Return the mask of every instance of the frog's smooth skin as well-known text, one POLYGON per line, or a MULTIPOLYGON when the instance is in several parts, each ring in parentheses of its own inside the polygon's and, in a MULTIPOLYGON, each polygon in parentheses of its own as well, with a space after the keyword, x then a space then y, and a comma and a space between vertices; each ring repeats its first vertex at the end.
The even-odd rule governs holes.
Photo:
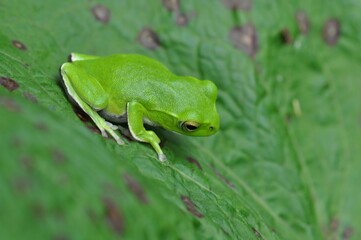
POLYGON ((219 116, 216 109, 217 87, 209 80, 199 80, 193 77, 176 76, 163 65, 157 61, 144 56, 120 54, 103 57, 90 56, 82 54, 72 53, 70 57, 72 62, 64 63, 61 67, 61 74, 67 91, 71 97, 91 118, 100 130, 103 136, 107 136, 106 131, 114 138, 119 145, 124 143, 115 132, 117 128, 116 124, 127 122, 131 134, 136 140, 149 143, 157 153, 159 161, 165 161, 166 157, 159 146, 160 140, 154 132, 145 129, 143 123, 159 126, 172 131, 191 136, 206 136, 214 134, 219 128, 219 116))

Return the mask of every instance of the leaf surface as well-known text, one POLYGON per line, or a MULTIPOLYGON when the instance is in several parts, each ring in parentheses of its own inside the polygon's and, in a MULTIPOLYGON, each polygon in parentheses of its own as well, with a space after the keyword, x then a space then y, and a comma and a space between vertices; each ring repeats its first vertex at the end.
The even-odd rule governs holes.
POLYGON ((0 5, 0 145, 0 174, 2 178, 0 185, 0 235, 7 239, 22 239, 26 236, 42 239, 113 239, 120 235, 128 239, 360 239, 361 233, 357 228, 361 220, 360 195, 358 188, 361 166, 360 129, 361 98, 359 13, 361 6, 357 1, 253 1, 250 11, 230 9, 230 1, 173 1, 66 1, 41 2, 27 1, 3 1, 0 5), (125 146, 119 146, 112 140, 102 138, 88 119, 80 120, 62 88, 58 70, 70 52, 104 56, 116 53, 138 53, 157 59, 178 75, 187 75, 213 81, 220 88, 217 105, 221 118, 221 130, 215 136, 204 138, 185 137, 159 130, 169 162, 163 164, 158 161, 154 152, 147 144, 130 142, 125 146))

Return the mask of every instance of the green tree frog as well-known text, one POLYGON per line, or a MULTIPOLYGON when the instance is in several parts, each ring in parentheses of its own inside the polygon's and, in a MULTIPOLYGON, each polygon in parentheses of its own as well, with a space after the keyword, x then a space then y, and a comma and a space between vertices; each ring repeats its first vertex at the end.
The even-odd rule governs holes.
POLYGON ((217 88, 215 84, 208 80, 199 80, 193 77, 185 76, 177 76, 171 72, 159 62, 144 56, 133 54, 119 54, 103 57, 92 56, 75 53, 70 54, 71 62, 64 63, 61 67, 61 75, 67 92, 70 96, 91 118, 104 136, 111 135, 121 146, 123 142, 115 132, 119 128, 115 124, 127 123, 132 137, 139 141, 149 143, 157 153, 159 161, 165 161, 166 157, 159 145, 160 141, 157 135, 152 131, 145 129, 144 123, 162 127, 168 130, 191 136, 208 136, 213 134, 219 129, 220 121, 216 108, 217 88))

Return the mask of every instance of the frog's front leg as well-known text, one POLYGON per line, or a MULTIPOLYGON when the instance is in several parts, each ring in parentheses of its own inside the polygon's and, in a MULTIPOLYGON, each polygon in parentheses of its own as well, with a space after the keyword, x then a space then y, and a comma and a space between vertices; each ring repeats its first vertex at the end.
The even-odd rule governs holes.
POLYGON ((153 131, 149 131, 144 128, 143 121, 143 117, 146 110, 143 105, 137 102, 129 102, 127 105, 127 112, 129 129, 133 137, 137 140, 142 142, 146 142, 150 143, 158 155, 158 159, 163 162, 167 160, 165 155, 162 151, 159 145, 160 141, 158 137, 153 131))
POLYGON ((106 131, 115 139, 119 145, 125 144, 108 124, 96 111, 103 109, 108 105, 108 99, 107 95, 102 87, 97 80, 87 74, 81 69, 75 66, 71 63, 64 63, 61 68, 61 74, 65 85, 69 94, 80 107, 88 114, 99 129, 103 136, 107 136, 106 131))

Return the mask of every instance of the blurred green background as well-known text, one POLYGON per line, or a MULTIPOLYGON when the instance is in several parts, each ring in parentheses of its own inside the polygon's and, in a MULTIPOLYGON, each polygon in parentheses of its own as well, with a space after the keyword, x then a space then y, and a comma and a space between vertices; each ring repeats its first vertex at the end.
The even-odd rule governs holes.
POLYGON ((360 78, 361 2, 357 0, 201 0, 195 1, 163 0, 66 0, 62 1, 2 0, 0 4, 0 117, 0 239, 7 239, 208 239, 361 239, 361 194, 359 190, 361 163, 361 82, 360 78), (213 81, 220 89, 217 104, 221 118, 221 131, 214 136, 205 138, 184 137, 158 129, 169 163, 160 163, 150 145, 134 142, 119 147, 112 139, 103 139, 89 119, 69 102, 60 84, 59 68, 70 52, 104 56, 117 53, 138 53, 157 59, 178 75, 188 75, 213 81))

